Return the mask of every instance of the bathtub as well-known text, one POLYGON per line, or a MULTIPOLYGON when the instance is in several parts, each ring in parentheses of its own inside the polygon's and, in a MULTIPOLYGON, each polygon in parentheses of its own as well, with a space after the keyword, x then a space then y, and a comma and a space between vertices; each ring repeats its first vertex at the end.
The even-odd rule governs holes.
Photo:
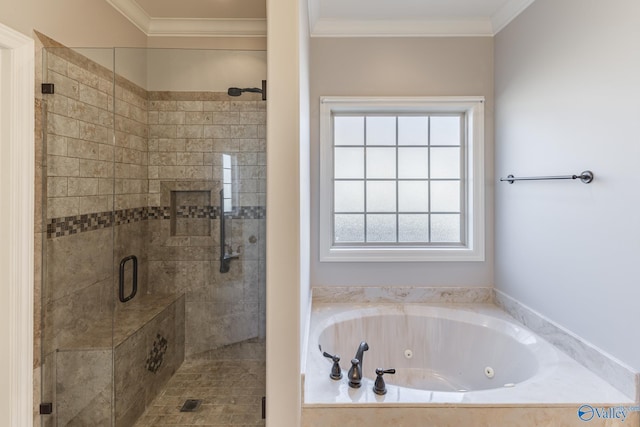
POLYGON ((633 403, 627 396, 532 332, 493 304, 457 304, 439 305, 417 304, 314 304, 311 311, 306 357, 303 361, 304 408, 335 406, 409 406, 413 407, 456 404, 483 405, 540 405, 559 404, 578 405, 587 402, 633 403), (364 352, 362 386, 356 389, 348 386, 347 372, 361 340, 368 342, 369 350, 364 352), (384 375, 388 393, 380 395, 373 392, 376 368, 396 369, 395 375, 384 375), (321 355, 323 351, 340 356, 343 379, 333 381, 329 376, 333 361, 321 355))

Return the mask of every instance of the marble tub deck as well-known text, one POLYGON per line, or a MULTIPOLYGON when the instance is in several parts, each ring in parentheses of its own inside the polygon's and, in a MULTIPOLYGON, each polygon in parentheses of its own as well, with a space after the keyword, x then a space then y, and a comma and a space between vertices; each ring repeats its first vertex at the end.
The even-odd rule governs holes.
MULTIPOLYGON (((335 382, 329 379, 330 361, 321 373, 303 375, 302 427, 394 426, 398 427, 423 425, 443 427, 506 426, 522 427, 609 426, 640 425, 640 409, 633 386, 635 376, 622 365, 616 367, 616 361, 606 360, 606 354, 600 358, 604 367, 595 371, 590 364, 574 360, 575 352, 564 352, 564 348, 553 339, 541 336, 558 349, 558 363, 556 367, 510 389, 499 389, 474 392, 428 392, 428 398, 423 391, 417 400, 413 389, 388 387, 388 394, 380 397, 372 393, 373 380, 364 378, 362 389, 350 389, 344 381, 335 382), (579 407, 588 404, 602 412, 606 410, 619 417, 595 416, 587 422, 579 418, 579 407), (605 381, 603 372, 617 372, 612 381, 605 381), (316 375, 312 381, 308 375, 316 375)), ((515 323, 522 327, 538 332, 537 323, 548 323, 547 319, 539 319, 533 314, 536 324, 526 318, 531 316, 526 307, 505 307, 504 298, 498 299, 492 289, 474 289, 470 292, 462 288, 448 289, 370 288, 352 287, 335 290, 314 289, 309 336, 314 336, 313 328, 321 320, 335 315, 337 311, 405 302, 443 306, 483 312, 515 323)), ((311 351, 317 351, 317 345, 311 337, 303 365, 303 372, 309 364, 311 351)))

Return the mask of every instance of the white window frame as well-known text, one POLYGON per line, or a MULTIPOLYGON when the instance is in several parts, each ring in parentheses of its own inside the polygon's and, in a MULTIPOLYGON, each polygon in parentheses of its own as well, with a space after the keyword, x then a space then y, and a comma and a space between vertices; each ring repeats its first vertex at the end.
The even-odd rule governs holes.
POLYGON ((485 232, 484 173, 484 97, 348 97, 322 96, 320 100, 320 197, 319 252, 321 262, 415 262, 438 261, 484 261, 485 232), (333 202, 334 198, 333 169, 333 114, 355 114, 452 113, 463 113, 466 129, 464 171, 466 233, 463 246, 407 246, 395 244, 393 246, 333 245, 333 202))

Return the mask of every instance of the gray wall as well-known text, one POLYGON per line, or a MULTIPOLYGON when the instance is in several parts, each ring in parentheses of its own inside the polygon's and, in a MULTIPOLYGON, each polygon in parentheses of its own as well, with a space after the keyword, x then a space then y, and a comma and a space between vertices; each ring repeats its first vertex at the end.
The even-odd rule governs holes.
POLYGON ((601 2, 538 0, 495 38, 496 134, 496 176, 505 176, 510 173, 523 175, 570 174, 589 169, 595 173, 595 181, 588 185, 571 181, 506 184, 496 184, 496 287, 634 367, 640 370, 640 341, 630 338, 634 327, 640 323, 638 273, 640 246, 640 230, 638 218, 640 176, 635 171, 640 154, 640 105, 640 51, 637 44, 640 39, 640 2, 625 0, 601 2))
POLYGON ((311 134, 311 285, 316 286, 345 286, 350 285, 373 286, 389 285, 422 286, 493 286, 493 195, 493 117, 493 40, 488 38, 315 38, 311 40, 310 70, 311 134), (320 263, 318 254, 319 194, 319 97, 327 95, 340 96, 414 96, 481 95, 486 97, 485 117, 486 207, 486 258, 484 262, 344 263, 320 263))

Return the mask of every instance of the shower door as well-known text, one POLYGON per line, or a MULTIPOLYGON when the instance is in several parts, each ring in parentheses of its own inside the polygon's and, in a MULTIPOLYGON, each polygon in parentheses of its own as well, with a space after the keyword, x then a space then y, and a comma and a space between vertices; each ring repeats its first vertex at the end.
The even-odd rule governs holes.
POLYGON ((41 422, 43 426, 60 426, 77 425, 112 426, 113 365, 112 361, 113 335, 113 188, 114 184, 113 49, 68 49, 42 36, 44 46, 58 46, 43 48, 41 74, 43 85, 43 95, 38 95, 40 106, 36 113, 41 119, 42 131, 37 140, 42 151, 37 163, 36 185, 41 186, 42 221, 36 226, 42 249, 41 285, 41 304, 36 304, 36 313, 40 313, 40 345, 35 352, 41 373, 41 422))
MULTIPOLYGON (((243 359, 264 366, 264 282, 265 142, 266 104, 259 93, 249 93, 235 99, 227 94, 228 86, 260 86, 266 63, 265 52, 216 51, 212 50, 116 48, 115 53, 115 105, 114 260, 123 283, 118 283, 119 294, 114 303, 114 418, 116 426, 132 426, 137 420, 180 419, 187 425, 200 423, 209 413, 227 416, 217 402, 230 402, 231 398, 212 400, 214 393, 220 393, 218 382, 225 372, 215 373, 218 366, 225 366, 227 371, 243 369, 229 366, 243 359), (181 413, 178 408, 191 406, 187 400, 200 402, 196 413, 181 413), (175 387, 168 392, 174 399, 161 398, 165 387, 175 387)), ((260 402, 254 408, 259 426, 260 402)), ((265 381, 259 377, 257 387, 265 381)))
POLYGON ((154 408, 163 416, 184 417, 185 423, 198 423, 178 411, 175 404, 163 407, 162 390, 178 381, 184 393, 202 404, 193 417, 221 414, 231 420, 241 416, 244 424, 262 425, 260 405, 264 391, 265 291, 265 148, 266 104, 258 92, 229 97, 226 88, 259 86, 266 73, 266 52, 151 49, 69 49, 47 39, 42 62, 42 83, 53 83, 40 98, 43 134, 40 178, 42 186, 42 280, 40 357, 42 426, 133 426, 144 416, 155 419, 154 408), (241 396, 212 400, 217 380, 231 371, 246 377, 248 390, 228 389, 241 396), (199 383, 186 383, 201 368, 199 383), (229 402, 237 400, 242 408, 229 409, 229 402))

